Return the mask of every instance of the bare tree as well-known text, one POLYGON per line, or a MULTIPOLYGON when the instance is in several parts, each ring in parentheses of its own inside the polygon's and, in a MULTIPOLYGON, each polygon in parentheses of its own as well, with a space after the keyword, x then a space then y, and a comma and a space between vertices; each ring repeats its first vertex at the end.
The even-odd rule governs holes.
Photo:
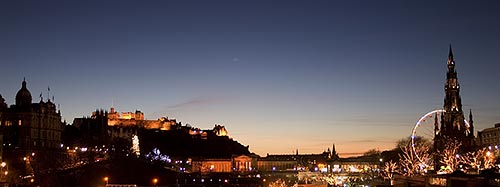
POLYGON ((444 147, 445 148, 437 153, 441 156, 440 157, 439 162, 445 166, 447 172, 451 172, 455 171, 458 167, 460 163, 462 155, 459 155, 459 148, 462 144, 456 140, 450 140, 445 143, 444 147))
POLYGON ((284 180, 280 178, 278 179, 277 180, 270 183, 269 186, 270 187, 285 187, 287 186, 284 180))
POLYGON ((391 160, 391 161, 385 163, 382 169, 383 169, 382 173, 381 173, 384 178, 385 179, 389 179, 391 183, 391 185, 395 185, 393 183, 394 174, 397 170, 397 163, 396 163, 391 160))
POLYGON ((334 186, 336 185, 336 180, 337 176, 332 174, 330 174, 328 175, 323 177, 323 178, 329 185, 334 186))
POLYGON ((486 169, 490 168, 494 166, 495 157, 493 153, 488 150, 487 148, 483 148, 473 152, 470 152, 460 157, 460 162, 462 162, 468 165, 469 165, 470 168, 478 173, 482 169, 486 169))
POLYGON ((485 152, 483 157, 485 161, 484 160, 484 165, 483 165, 485 169, 488 169, 494 167, 494 162, 495 164, 496 159, 495 155, 491 152, 485 149, 487 151, 485 152))
POLYGON ((419 145, 415 145, 415 147, 412 147, 409 143, 408 145, 400 147, 403 153, 399 154, 399 158, 400 156, 399 163, 401 167, 402 173, 402 174, 407 176, 411 176, 422 173, 422 172, 427 166, 431 165, 432 160, 430 158, 429 149, 430 151, 429 146, 419 145))
POLYGON ((481 167, 482 163, 482 150, 479 150, 475 152, 469 152, 464 155, 463 154, 460 158, 460 161, 470 166, 469 167, 468 169, 473 170, 478 173, 481 167))

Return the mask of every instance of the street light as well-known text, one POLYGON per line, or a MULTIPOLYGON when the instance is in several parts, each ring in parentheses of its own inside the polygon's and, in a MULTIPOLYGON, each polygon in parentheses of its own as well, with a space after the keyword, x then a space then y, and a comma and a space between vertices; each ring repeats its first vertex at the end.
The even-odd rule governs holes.
POLYGON ((104 177, 103 179, 105 182, 105 186, 109 185, 108 184, 109 178, 108 177, 104 177))
POLYGON ((0 167, 1 165, 0 172, 1 172, 0 175, 3 174, 5 175, 0 176, 0 180, 1 182, 5 182, 7 181, 8 169, 6 162, 1 162, 0 167))
POLYGON ((158 180, 159 179, 155 178, 153 180, 154 187, 158 186, 157 185, 158 180))

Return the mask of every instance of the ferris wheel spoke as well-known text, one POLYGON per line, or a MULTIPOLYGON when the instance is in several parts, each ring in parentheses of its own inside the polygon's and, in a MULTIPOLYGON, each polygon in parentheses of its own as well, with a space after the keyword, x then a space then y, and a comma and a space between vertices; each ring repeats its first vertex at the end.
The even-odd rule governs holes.
POLYGON ((415 155, 420 162, 425 163, 425 161, 421 159, 416 150, 416 146, 418 146, 418 143, 428 142, 432 143, 433 140, 435 135, 435 127, 436 125, 440 126, 440 121, 442 113, 444 113, 444 110, 434 110, 424 115, 420 118, 419 119, 412 130, 411 141, 412 148, 415 155), (417 140, 421 138, 425 140, 417 140))

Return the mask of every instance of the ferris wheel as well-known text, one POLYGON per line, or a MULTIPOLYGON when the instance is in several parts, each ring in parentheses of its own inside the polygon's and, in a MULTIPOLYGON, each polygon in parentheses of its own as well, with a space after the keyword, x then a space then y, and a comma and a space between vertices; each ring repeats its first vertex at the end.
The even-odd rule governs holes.
MULTIPOLYGON (((427 163, 427 160, 425 160, 420 156, 416 150, 418 146, 422 146, 422 144, 426 144, 425 146, 433 146, 434 137, 438 133, 441 126, 441 117, 446 111, 442 109, 438 109, 427 113, 420 118, 415 125, 412 132, 410 139, 412 150, 418 160, 422 163, 427 163)), ((468 121, 464 120, 466 127, 469 128, 470 126, 468 121)))

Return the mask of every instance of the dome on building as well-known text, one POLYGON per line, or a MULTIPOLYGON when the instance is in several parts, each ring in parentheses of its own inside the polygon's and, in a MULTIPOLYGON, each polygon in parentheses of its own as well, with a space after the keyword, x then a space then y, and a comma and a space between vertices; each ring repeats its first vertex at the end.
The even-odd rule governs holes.
POLYGON ((27 81, 23 80, 21 89, 17 92, 16 97, 16 105, 22 107, 31 105, 32 101, 32 97, 30 92, 29 91, 26 86, 26 82, 27 81))

